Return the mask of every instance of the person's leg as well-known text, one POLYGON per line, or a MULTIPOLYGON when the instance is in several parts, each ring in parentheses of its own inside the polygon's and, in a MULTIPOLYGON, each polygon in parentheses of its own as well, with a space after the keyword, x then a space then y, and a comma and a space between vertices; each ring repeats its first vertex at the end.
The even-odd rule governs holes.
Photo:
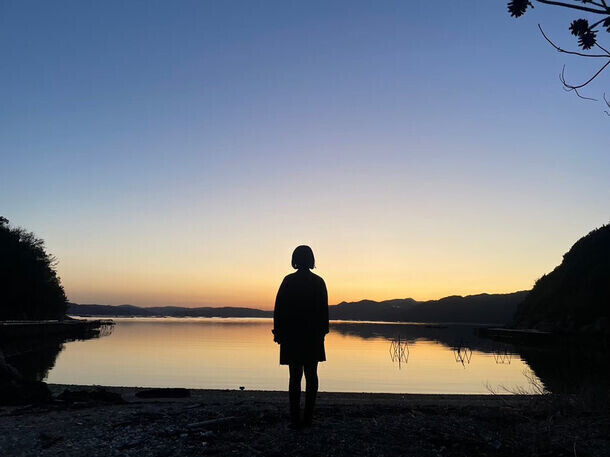
POLYGON ((289 385, 289 391, 290 411, 291 421, 293 426, 298 426, 300 421, 300 405, 301 383, 303 372, 303 366, 299 364, 290 364, 289 367, 290 376, 289 385))
POLYGON ((317 370, 318 362, 314 362, 304 366, 304 369, 306 381, 306 396, 304 414, 304 425, 308 426, 312 424, 313 414, 318 388, 318 381, 317 370))

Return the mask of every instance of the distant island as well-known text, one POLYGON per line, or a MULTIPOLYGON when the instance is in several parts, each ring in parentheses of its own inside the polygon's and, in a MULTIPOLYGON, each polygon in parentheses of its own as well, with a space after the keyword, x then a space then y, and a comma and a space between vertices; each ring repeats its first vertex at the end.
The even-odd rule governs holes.
MULTIPOLYGON (((336 320, 381 321, 388 322, 440 322, 504 324, 510 322, 519 304, 526 298, 528 290, 505 294, 483 294, 464 296, 450 296, 438 300, 418 301, 411 298, 381 301, 365 300, 354 302, 344 302, 330 306, 330 318, 336 320)), ((83 304, 69 303, 68 314, 86 317, 207 317, 247 317, 256 318, 273 316, 273 311, 239 307, 200 307, 194 308, 170 306, 156 307, 141 307, 130 305, 119 305, 83 304)))

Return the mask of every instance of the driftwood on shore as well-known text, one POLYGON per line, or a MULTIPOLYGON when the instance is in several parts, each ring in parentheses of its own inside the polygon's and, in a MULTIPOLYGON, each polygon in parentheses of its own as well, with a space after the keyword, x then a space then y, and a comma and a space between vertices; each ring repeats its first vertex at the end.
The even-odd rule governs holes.
POLYGON ((190 390, 183 388, 153 388, 149 389, 140 390, 134 394, 139 398, 186 398, 190 397, 190 390))

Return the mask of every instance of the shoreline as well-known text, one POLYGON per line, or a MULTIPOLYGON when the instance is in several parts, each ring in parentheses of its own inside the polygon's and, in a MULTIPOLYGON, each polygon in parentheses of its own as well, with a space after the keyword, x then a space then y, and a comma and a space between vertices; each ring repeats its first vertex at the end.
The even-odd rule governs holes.
POLYGON ((335 457, 415 455, 419 456, 524 455, 575 455, 606 456, 610 448, 610 416, 608 409, 574 403, 574 399, 529 395, 407 394, 319 392, 313 427, 299 431, 288 430, 288 395, 286 391, 215 390, 191 389, 189 398, 139 398, 134 395, 140 387, 101 387, 48 384, 56 400, 48 404, 23 406, 0 407, 0 455, 43 456, 157 456, 224 455, 237 456, 331 456, 335 457), (66 390, 83 392, 70 397, 60 394, 66 390))
MULTIPOLYGON (((101 389, 119 394, 128 401, 167 401, 190 402, 195 401, 199 398, 224 398, 243 397, 261 401, 287 403, 288 390, 211 389, 170 387, 130 386, 111 386, 67 384, 54 384, 46 383, 53 395, 57 395, 66 389, 80 391, 87 391, 97 389, 101 389), (165 398, 143 399, 135 396, 136 392, 154 389, 184 389, 190 392, 190 397, 182 398, 165 398)), ((339 404, 390 404, 395 405, 415 403, 419 405, 490 405, 511 403, 517 405, 534 400, 541 396, 536 394, 486 394, 404 393, 352 392, 336 392, 318 391, 318 404, 322 401, 328 401, 339 404)), ((303 379, 303 396, 305 384, 303 379)))
MULTIPOLYGON (((530 393, 525 394, 501 393, 492 392, 486 393, 424 393, 376 392, 326 391, 320 390, 317 395, 337 399, 343 399, 347 401, 351 399, 356 402, 361 402, 365 400, 371 402, 383 402, 387 401, 394 402, 402 400, 430 402, 448 402, 453 403, 460 402, 478 404, 490 398, 495 398, 506 400, 513 397, 515 401, 540 397, 542 394, 530 393)), ((190 392, 191 397, 227 394, 249 394, 269 400, 282 395, 287 395, 288 390, 267 390, 227 388, 202 388, 159 386, 121 386, 90 384, 74 384, 52 383, 44 381, 54 396, 66 389, 75 390, 83 390, 102 389, 123 395, 127 398, 136 398, 135 393, 143 390, 162 389, 182 389, 190 392)), ((305 378, 302 382, 303 392, 305 391, 305 378)))

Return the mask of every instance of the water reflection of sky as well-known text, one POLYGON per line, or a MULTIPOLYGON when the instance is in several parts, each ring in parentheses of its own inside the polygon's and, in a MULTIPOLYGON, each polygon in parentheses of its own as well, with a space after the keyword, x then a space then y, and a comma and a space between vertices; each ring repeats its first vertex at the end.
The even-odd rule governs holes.
MULTIPOLYGON (((117 324, 111 334, 102 338, 66 343, 49 373, 47 381, 53 383, 146 386, 180 386, 192 388, 237 388, 241 386, 254 390, 284 390, 287 385, 287 368, 278 366, 278 346, 272 342, 271 319, 116 319, 117 324)), ((391 324, 334 323, 326 340, 327 362, 320 365, 320 390, 328 391, 423 393, 489 393, 488 386, 529 389, 529 380, 523 375, 528 369, 527 364, 509 348, 477 337, 471 327, 434 328, 391 324), (399 340, 398 359, 391 352, 399 340)))

